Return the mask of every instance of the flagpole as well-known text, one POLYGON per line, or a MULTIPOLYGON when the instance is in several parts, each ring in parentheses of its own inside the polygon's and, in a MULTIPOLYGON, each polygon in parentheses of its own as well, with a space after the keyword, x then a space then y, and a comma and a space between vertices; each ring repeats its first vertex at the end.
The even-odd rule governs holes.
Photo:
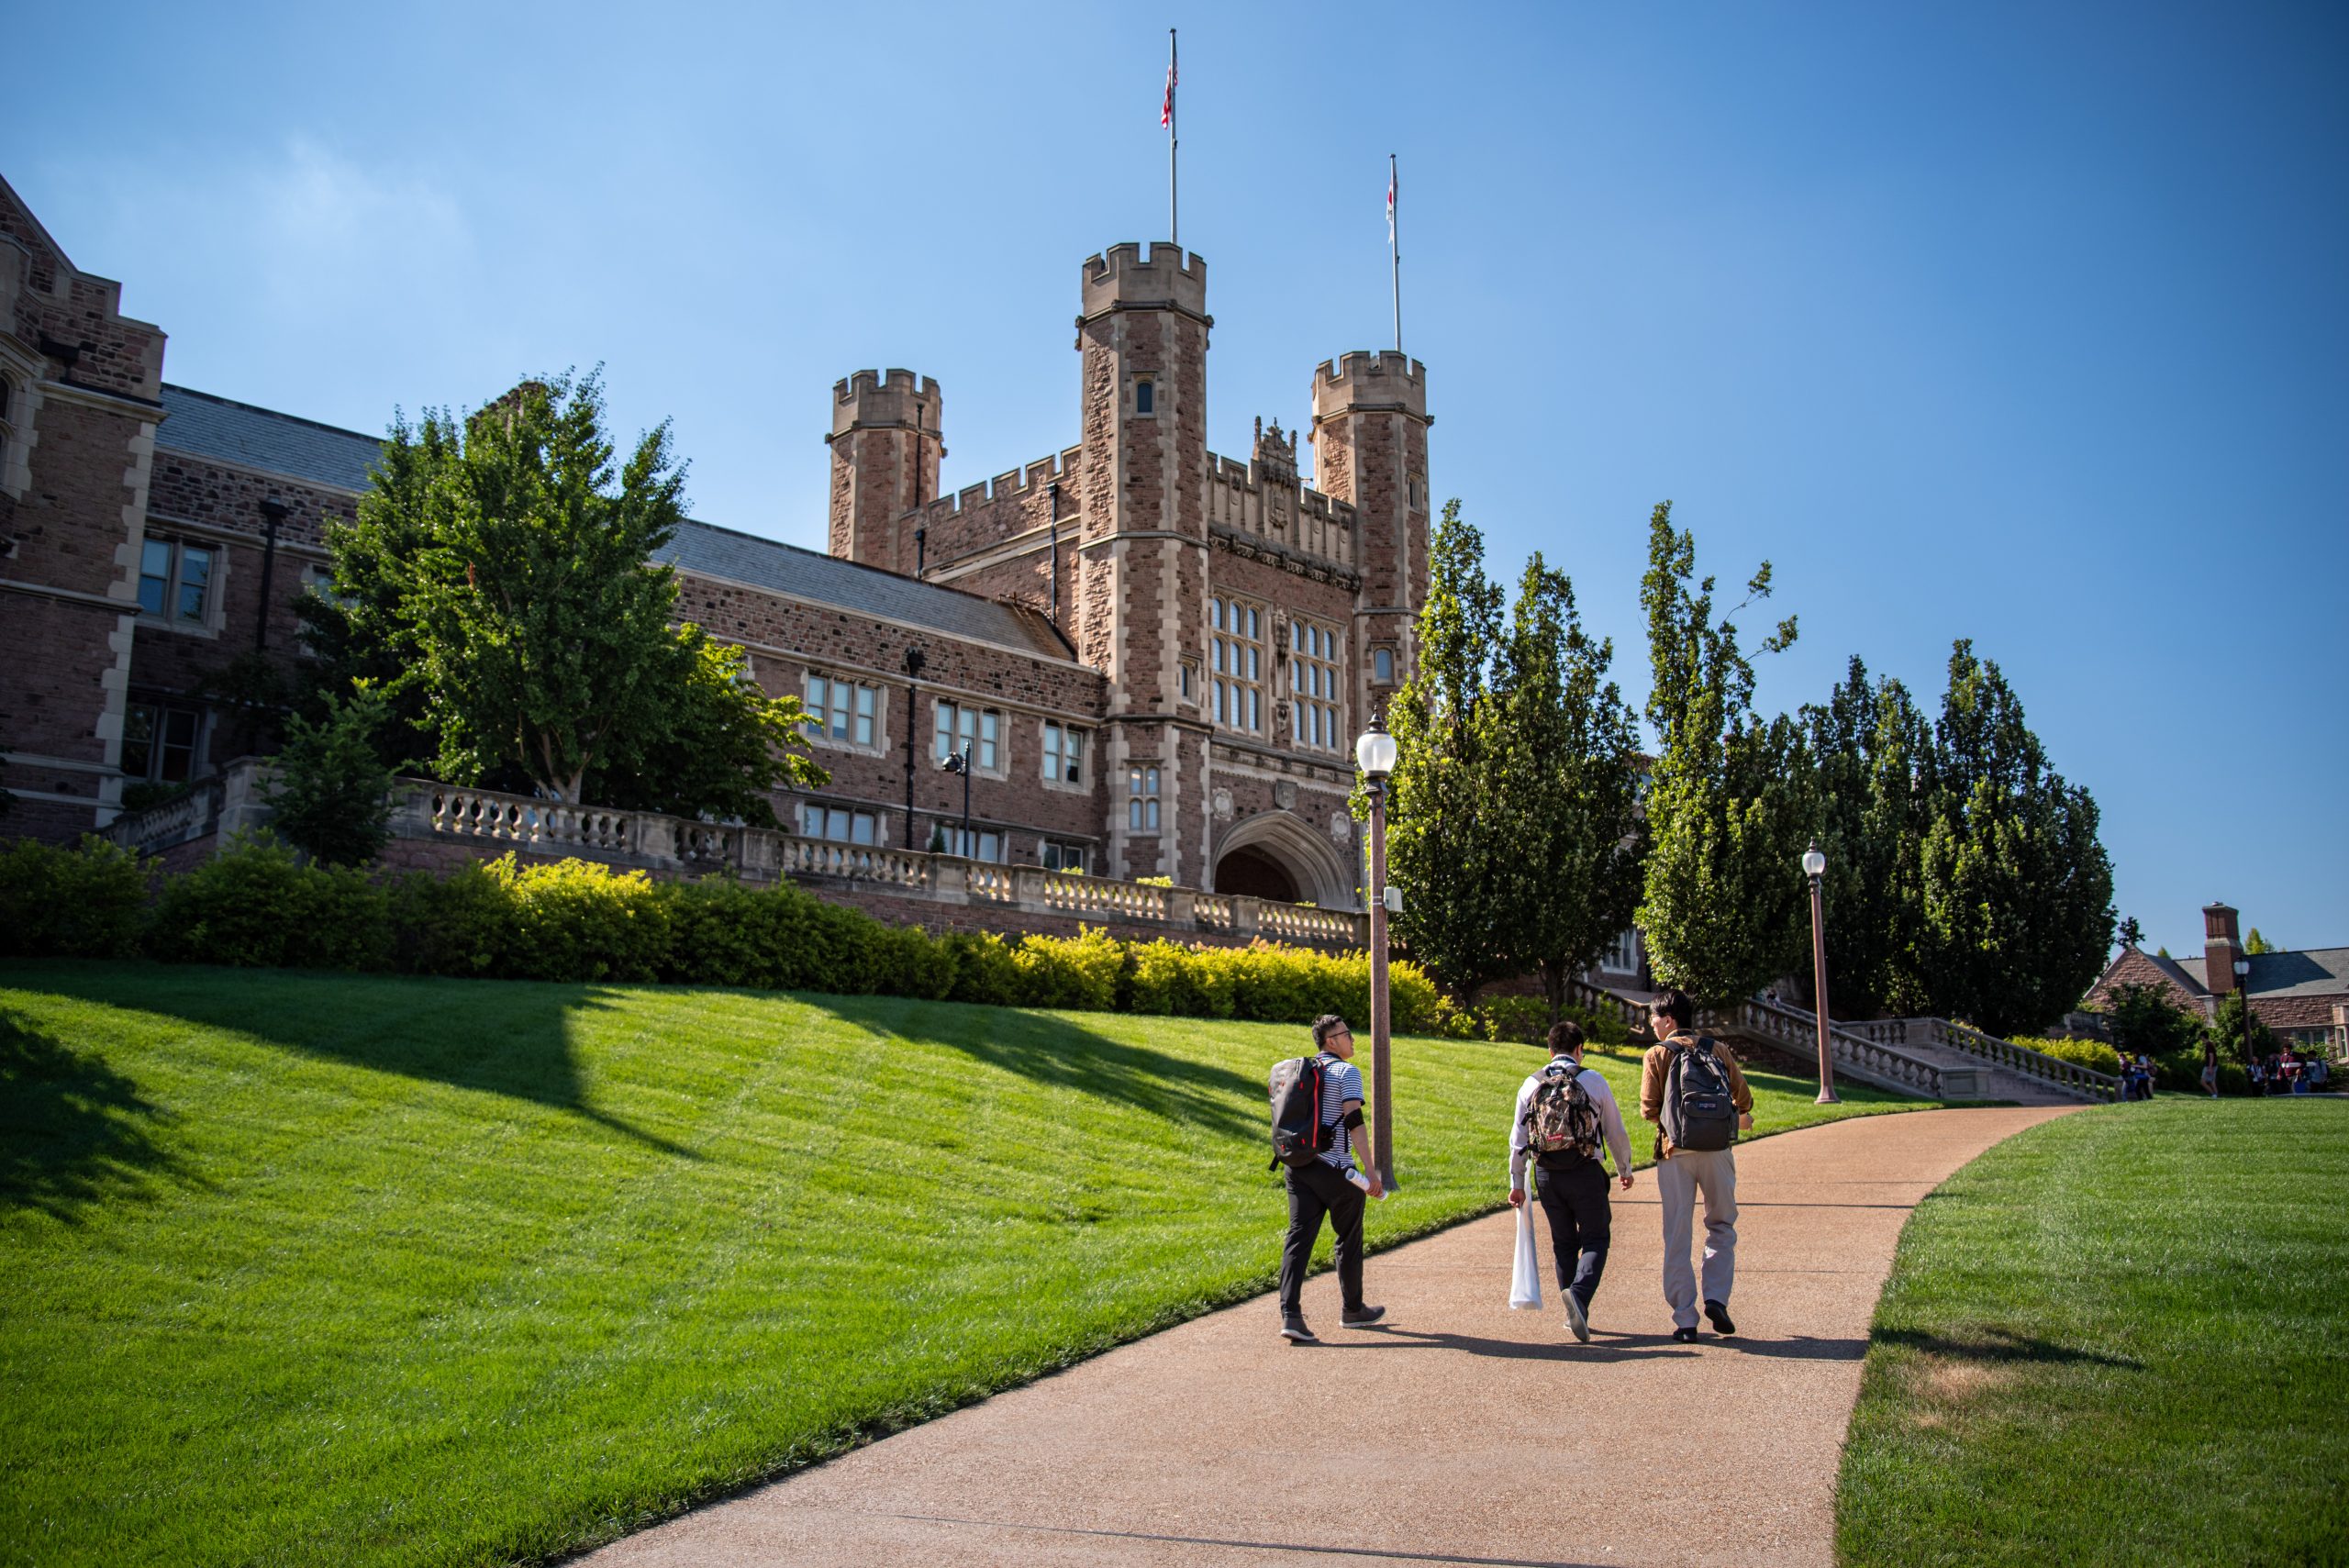
POLYGON ((1170 48, 1167 100, 1167 120, 1169 131, 1169 170, 1170 239, 1179 250, 1177 158, 1178 134, 1176 124, 1175 96, 1178 82, 1176 45, 1176 29, 1169 28, 1170 48))
POLYGON ((1399 200, 1396 155, 1390 152, 1389 224, 1390 228, 1390 259, 1393 279, 1393 305, 1396 348, 1398 354, 1402 351, 1399 301, 1399 244, 1398 234, 1399 216, 1397 210, 1399 200))

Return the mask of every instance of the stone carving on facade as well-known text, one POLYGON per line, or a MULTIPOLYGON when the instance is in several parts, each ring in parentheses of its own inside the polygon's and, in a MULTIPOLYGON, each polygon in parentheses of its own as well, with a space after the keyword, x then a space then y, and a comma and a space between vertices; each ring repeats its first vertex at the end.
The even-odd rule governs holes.
MULTIPOLYGON (((1282 780, 1275 783, 1274 789, 1274 797, 1275 805, 1284 811, 1294 809, 1297 797, 1297 786, 1293 781, 1282 780)), ((1286 726, 1286 714, 1282 721, 1286 726)))
POLYGON ((1232 792, 1227 788, 1217 788, 1212 795, 1212 811, 1218 820, 1229 820, 1233 817, 1235 808, 1232 792))
POLYGON ((1353 840, 1354 825, 1351 817, 1344 809, 1339 809, 1332 813, 1330 822, 1330 834, 1334 842, 1341 845, 1348 844, 1353 840))

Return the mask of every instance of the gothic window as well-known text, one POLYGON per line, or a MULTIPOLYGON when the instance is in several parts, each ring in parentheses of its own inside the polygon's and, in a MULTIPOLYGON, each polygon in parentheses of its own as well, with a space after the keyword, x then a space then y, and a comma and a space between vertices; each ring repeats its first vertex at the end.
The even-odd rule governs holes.
POLYGON ((1085 756, 1089 735, 1087 730, 1048 720, 1042 725, 1043 778, 1050 783, 1074 784, 1084 784, 1085 756))
POLYGON ((878 826, 876 815, 872 812, 804 802, 799 808, 802 836, 871 847, 878 842, 878 826))
POLYGON ((1374 683, 1380 685, 1393 684, 1395 678, 1395 664, 1393 649, 1380 646, 1373 651, 1374 683))
POLYGON ((1154 417, 1154 381, 1146 378, 1137 380, 1135 384, 1135 412, 1138 417, 1154 417))
POLYGON ((1137 765, 1129 770, 1129 830, 1142 832, 1154 831, 1161 827, 1160 769, 1153 765, 1137 765))
POLYGON ((1040 844, 1040 862, 1046 870, 1081 875, 1088 872, 1086 846, 1045 839, 1040 844))
POLYGON ((1216 597, 1210 601, 1210 634, 1214 721, 1233 729, 1260 734, 1264 731, 1263 637, 1264 613, 1261 606, 1216 597))
POLYGON ((1342 653, 1337 630, 1299 617, 1290 621, 1290 684, 1295 745, 1334 751, 1343 744, 1340 703, 1342 653))
POLYGON ((860 747, 874 747, 880 692, 874 686, 812 673, 807 679, 805 731, 810 739, 832 740, 860 747))
POLYGON ((1001 772, 998 746, 1002 721, 1001 712, 941 700, 936 705, 934 737, 934 760, 942 763, 949 756, 967 749, 972 752, 974 766, 985 773, 1001 772))
POLYGON ((204 718, 200 709, 134 701, 126 707, 120 767, 125 776, 140 781, 175 783, 188 780, 195 773, 204 718))
POLYGON ((212 548, 151 537, 142 543, 139 597, 142 615, 180 625, 204 626, 207 617, 216 556, 212 548))

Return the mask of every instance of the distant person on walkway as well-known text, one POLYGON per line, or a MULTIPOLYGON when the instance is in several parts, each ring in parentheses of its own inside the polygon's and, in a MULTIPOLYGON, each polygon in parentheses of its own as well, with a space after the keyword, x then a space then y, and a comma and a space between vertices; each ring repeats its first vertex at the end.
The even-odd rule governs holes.
POLYGON ((2201 1083, 2209 1097, 2215 1099, 2219 1097, 2218 1082, 2219 1078, 2217 1049, 2214 1043, 2206 1040, 2204 1048, 2204 1061, 2201 1072, 2201 1083))
POLYGON ((1693 1033, 1694 1006, 1686 993, 1667 988, 1651 1000, 1651 1026, 1658 1042, 1644 1054, 1640 1113, 1658 1125, 1656 1176, 1662 1212, 1664 1291, 1675 1317, 1675 1339, 1685 1343, 1698 1340, 1698 1284, 1690 1262, 1693 1208, 1699 1191, 1705 1199, 1706 1237, 1702 1272, 1702 1302, 1705 1314, 1722 1336, 1736 1332, 1727 1308, 1734 1276, 1736 1205, 1733 1147, 1736 1132, 1751 1129, 1752 1095, 1734 1060, 1715 1041, 1693 1033))
POLYGON ((1630 1140, 1611 1090, 1598 1073, 1583 1067, 1584 1032, 1575 1023, 1564 1020, 1549 1029, 1550 1063, 1529 1076, 1516 1096, 1509 1143, 1509 1203, 1516 1207, 1525 1203, 1528 1161, 1532 1161, 1535 1190, 1550 1227, 1557 1281, 1571 1329, 1580 1341, 1589 1340, 1588 1310, 1603 1273, 1612 1232, 1607 1169, 1599 1158, 1601 1140, 1613 1159, 1617 1181, 1626 1192, 1633 1185, 1630 1140))
POLYGON ((1322 1015, 1310 1028, 1324 1071, 1319 1121, 1333 1131, 1330 1143, 1312 1162, 1286 1172, 1289 1219, 1279 1275, 1280 1333, 1293 1342, 1312 1343, 1318 1340, 1302 1316, 1301 1290, 1325 1215, 1334 1235, 1335 1262, 1342 1299, 1341 1323, 1349 1328, 1368 1326, 1384 1316, 1385 1307, 1365 1305, 1363 1285, 1363 1223, 1366 1197, 1379 1197, 1384 1192, 1364 1114, 1364 1092, 1360 1071, 1351 1063, 1355 1046, 1346 1022, 1336 1015, 1322 1015), (1364 1185, 1358 1187, 1348 1178, 1356 1169, 1353 1151, 1358 1141, 1364 1185))

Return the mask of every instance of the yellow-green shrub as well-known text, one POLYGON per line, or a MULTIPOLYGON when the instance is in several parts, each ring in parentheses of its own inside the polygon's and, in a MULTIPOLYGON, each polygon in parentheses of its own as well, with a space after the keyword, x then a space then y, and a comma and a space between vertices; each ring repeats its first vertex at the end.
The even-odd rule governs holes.
POLYGON ((150 951, 163 960, 240 966, 369 970, 388 968, 394 952, 388 899, 383 889, 357 869, 305 864, 294 850, 263 832, 236 835, 228 850, 185 873, 166 879, 149 927, 150 951))
POLYGON ((2101 1041, 2066 1039, 2017 1037, 2011 1043, 2054 1058, 2104 1073, 2117 1075, 2121 1068, 2115 1047, 2101 1041))
POLYGON ((510 856, 492 865, 491 872, 508 881, 513 894, 513 929, 506 969, 518 977, 573 981, 650 981, 658 977, 670 951, 669 906, 646 873, 573 860, 516 868, 510 856))
POLYGON ((1114 1011, 1126 959, 1125 947, 1098 928, 1083 927, 1076 938, 1058 938, 1034 933, 1022 938, 1013 951, 1021 978, 1021 1001, 1026 1006, 1097 1011, 1114 1011))

